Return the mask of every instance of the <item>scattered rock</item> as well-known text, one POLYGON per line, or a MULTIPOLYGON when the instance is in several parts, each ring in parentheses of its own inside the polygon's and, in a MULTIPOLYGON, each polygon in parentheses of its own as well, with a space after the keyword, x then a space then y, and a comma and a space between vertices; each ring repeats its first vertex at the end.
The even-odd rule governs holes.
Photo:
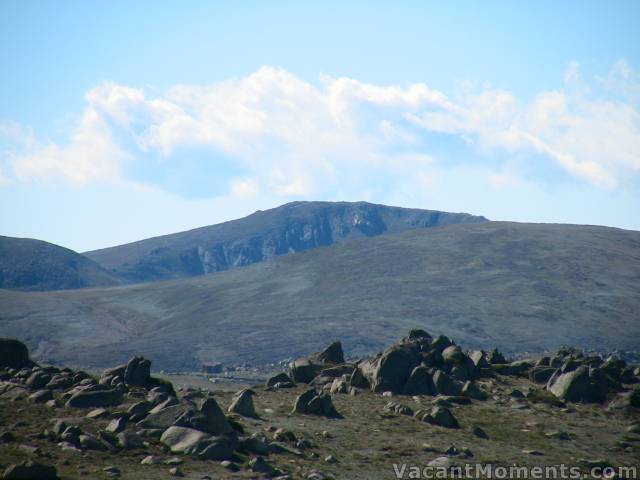
POLYGON ((402 393, 406 395, 434 395, 436 391, 432 378, 427 367, 420 365, 413 369, 405 385, 402 393))
POLYGON ((558 430, 550 432, 546 433, 545 432, 545 436, 549 438, 552 438, 560 440, 566 440, 564 441, 570 440, 570 437, 568 433, 564 431, 558 430))
POLYGON ((154 456, 150 455, 146 457, 140 462, 140 464, 145 465, 156 465, 161 463, 161 460, 154 456))
POLYGON ((561 374, 556 377, 551 378, 547 387, 556 397, 573 402, 590 402, 600 403, 604 401, 606 393, 599 385, 594 382, 590 376, 589 368, 585 366, 581 366, 576 369, 567 373, 561 374))
POLYGON ((124 373, 124 380, 125 384, 133 386, 140 386, 144 387, 148 384, 150 377, 150 368, 151 362, 141 357, 133 357, 126 365, 124 373))
POLYGON ((109 414, 108 410, 104 408, 97 408, 87 413, 86 418, 95 419, 102 418, 108 416, 109 414))
POLYGON ((245 388, 236 393, 228 409, 229 413, 235 413, 242 416, 253 418, 259 418, 254 408, 253 399, 254 391, 248 388, 245 388))
POLYGON ((176 477, 182 477, 184 476, 183 472, 178 468, 180 467, 174 467, 169 470, 170 475, 176 477))
POLYGON ((529 449, 524 449, 523 448, 522 453, 534 456, 542 456, 545 454, 537 450, 529 449))
POLYGON ((261 473, 269 476, 274 475, 277 471, 266 461, 265 461, 263 457, 259 456, 258 457, 252 458, 249 463, 249 469, 253 472, 257 473, 261 473))
POLYGON ((236 445, 230 437, 215 437, 204 432, 188 428, 174 426, 167 429, 163 434, 160 441, 169 447, 172 453, 182 453, 196 456, 204 459, 213 460, 222 460, 229 459, 232 455, 236 445))
POLYGON ((121 432, 125 429, 127 421, 124 417, 118 417, 111 420, 111 421, 104 430, 110 433, 117 433, 121 432))
POLYGON ((472 434, 478 438, 487 439, 489 438, 487 434, 482 428, 478 426, 474 426, 472 430, 472 434))
POLYGON ((241 469, 236 464, 228 460, 225 460, 220 463, 222 467, 231 472, 237 472, 241 469))
POLYGON ((483 401, 487 399, 487 394, 480 389, 476 383, 471 381, 466 381, 462 388, 461 394, 470 398, 477 400, 483 401))
POLYGON ((45 403, 51 400, 53 400, 53 395, 51 391, 49 390, 39 390, 32 394, 27 398, 34 403, 45 403))
POLYGON ((292 379, 287 374, 283 372, 269 378, 266 383, 266 387, 271 388, 290 388, 294 386, 292 379))
POLYGON ((118 433, 117 438, 117 445, 121 448, 126 450, 135 449, 139 449, 144 448, 144 443, 141 437, 135 433, 125 431, 118 433))
POLYGON ((425 422, 435 425, 454 429, 459 428, 458 422, 449 409, 445 407, 437 406, 432 409, 432 411, 421 419, 425 422))
POLYGON ((120 469, 114 466, 108 466, 104 468, 103 469, 103 470, 108 476, 113 477, 120 477, 121 473, 120 469))
POLYGON ((331 396, 323 392, 318 392, 314 389, 309 389, 297 397, 293 409, 293 413, 312 414, 336 418, 340 418, 341 416, 336 410, 331 400, 331 396))

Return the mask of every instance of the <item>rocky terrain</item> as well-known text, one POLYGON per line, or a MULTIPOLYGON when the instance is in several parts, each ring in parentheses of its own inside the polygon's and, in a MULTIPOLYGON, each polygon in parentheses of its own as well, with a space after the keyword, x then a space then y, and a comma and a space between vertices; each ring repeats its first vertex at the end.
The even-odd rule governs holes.
POLYGON ((55 290, 118 285, 121 281, 103 268, 91 260, 71 250, 43 241, 31 239, 0 236, 0 289, 39 290, 55 290))
POLYGON ((278 256, 329 245, 349 239, 369 237, 415 229, 431 228, 456 224, 470 224, 488 221, 483 217, 466 214, 385 206, 361 202, 293 202, 270 210, 260 211, 241 219, 164 236, 147 239, 124 245, 87 252, 83 254, 125 281, 135 283, 190 277, 209 274, 272 259, 278 256))
MULTIPOLYGON (((0 339, 0 462, 4 479, 102 478, 151 479, 181 477, 195 479, 241 478, 320 479, 376 479, 409 478, 409 467, 461 467, 468 464, 500 466, 551 466, 566 463, 585 473, 608 467, 637 466, 640 455, 640 368, 612 355, 606 358, 566 348, 551 355, 509 362, 499 351, 466 351, 443 335, 435 336, 415 328, 405 338, 374 356, 346 362, 341 342, 335 342, 318 353, 290 362, 288 370, 234 392, 202 388, 174 389, 171 383, 151 375, 151 361, 133 356, 127 363, 104 371, 99 377, 74 369, 34 364, 25 346, 16 340, 0 339)), ((617 478, 632 478, 627 470, 617 478)))
POLYGON ((55 292, 23 292, 0 290, 0 335, 23 339, 36 358, 58 364, 100 369, 120 363, 137 354, 152 358, 156 369, 170 371, 201 371, 203 363, 222 362, 226 367, 248 363, 253 366, 275 363, 314 351, 339 338, 349 355, 359 357, 378 351, 417 324, 457 339, 469 348, 497 348, 510 355, 553 350, 567 344, 594 351, 640 351, 640 294, 640 232, 589 226, 484 222, 423 229, 353 240, 207 276, 148 284, 55 292))

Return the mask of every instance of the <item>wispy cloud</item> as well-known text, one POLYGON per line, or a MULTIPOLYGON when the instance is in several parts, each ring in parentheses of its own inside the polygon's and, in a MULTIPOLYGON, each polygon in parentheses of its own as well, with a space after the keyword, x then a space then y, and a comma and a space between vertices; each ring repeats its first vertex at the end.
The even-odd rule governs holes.
POLYGON ((353 79, 322 76, 316 86, 280 68, 264 67, 247 76, 206 86, 178 85, 159 95, 138 88, 110 83, 101 84, 86 94, 86 107, 65 143, 41 144, 28 129, 9 123, 0 125, 0 136, 13 138, 15 150, 2 152, 3 182, 58 179, 78 184, 138 181, 129 175, 129 166, 150 155, 162 159, 154 168, 162 168, 178 161, 175 152, 189 147, 208 147, 236 160, 246 173, 228 181, 228 195, 249 198, 257 195, 330 197, 348 188, 365 196, 378 184, 392 182, 424 189, 435 168, 444 168, 434 151, 432 134, 442 135, 466 143, 469 152, 478 158, 491 157, 490 184, 497 188, 516 185, 515 180, 528 174, 526 161, 520 172, 502 173, 511 156, 516 155, 566 171, 568 175, 601 189, 613 189, 640 174, 640 117, 637 104, 640 88, 639 74, 621 60, 604 77, 585 84, 578 63, 571 63, 564 75, 564 85, 557 90, 540 92, 534 99, 524 100, 505 90, 486 88, 453 98, 422 83, 406 86, 380 86, 353 79))

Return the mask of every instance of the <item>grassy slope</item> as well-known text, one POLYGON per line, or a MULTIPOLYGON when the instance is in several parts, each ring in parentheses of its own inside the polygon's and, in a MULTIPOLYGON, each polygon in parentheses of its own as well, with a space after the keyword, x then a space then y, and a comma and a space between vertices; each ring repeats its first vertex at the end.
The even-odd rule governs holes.
POLYGON ((602 227, 492 222, 415 231, 363 240, 356 240, 206 277, 144 285, 75 291, 32 293, 0 291, 0 335, 13 335, 26 341, 35 355, 61 363, 102 366, 115 364, 137 353, 149 356, 157 368, 190 368, 202 361, 250 362, 259 363, 307 353, 334 339, 341 339, 348 353, 360 355, 383 347, 415 325, 436 333, 445 333, 468 347, 497 345, 507 351, 541 350, 567 344, 603 349, 640 349, 640 233, 602 227))

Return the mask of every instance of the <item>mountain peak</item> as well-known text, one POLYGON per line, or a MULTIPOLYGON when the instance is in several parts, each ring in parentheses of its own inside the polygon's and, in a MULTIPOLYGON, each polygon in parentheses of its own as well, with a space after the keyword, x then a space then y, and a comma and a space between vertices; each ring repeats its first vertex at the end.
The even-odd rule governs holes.
POLYGON ((293 201, 268 210, 259 210, 244 218, 173 234, 148 239, 124 245, 88 252, 84 254, 126 281, 132 283, 182 278, 218 272, 274 258, 278 256, 329 245, 354 238, 374 236, 422 228, 430 228, 462 223, 477 223, 488 221, 484 217, 467 214, 386 206, 364 202, 293 201))

